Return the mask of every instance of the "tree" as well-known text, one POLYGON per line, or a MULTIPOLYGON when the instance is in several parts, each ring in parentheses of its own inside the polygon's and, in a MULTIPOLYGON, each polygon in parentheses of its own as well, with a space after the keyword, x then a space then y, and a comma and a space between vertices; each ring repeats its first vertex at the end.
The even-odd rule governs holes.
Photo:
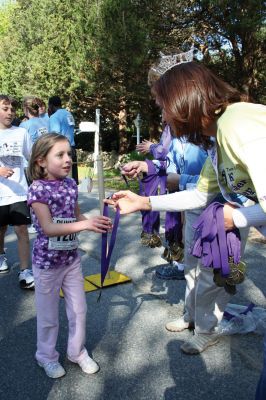
POLYGON ((139 111, 143 120, 142 133, 155 139, 159 135, 160 115, 150 95, 150 90, 147 84, 147 75, 150 67, 158 58, 160 52, 186 51, 194 43, 196 57, 206 64, 227 81, 247 92, 257 101, 265 102, 265 9, 264 2, 260 0, 244 0, 240 2, 233 0, 163 0, 78 0, 74 2, 70 0, 18 0, 8 2, 0 7, 0 79, 1 91, 12 95, 17 98, 32 94, 40 96, 45 100, 50 96, 56 94, 62 97, 64 104, 74 112, 77 122, 81 120, 93 120, 96 108, 101 108, 103 138, 102 143, 104 150, 119 149, 120 153, 128 152, 133 146, 132 134, 134 129, 133 121, 139 111))

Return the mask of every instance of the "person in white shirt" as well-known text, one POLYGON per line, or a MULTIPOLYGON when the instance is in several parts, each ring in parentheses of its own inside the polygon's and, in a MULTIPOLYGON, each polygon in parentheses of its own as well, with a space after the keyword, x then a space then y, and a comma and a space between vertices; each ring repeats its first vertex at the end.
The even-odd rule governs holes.
POLYGON ((15 116, 15 111, 13 107, 11 98, 5 95, 0 95, 0 273, 4 273, 8 272, 9 268, 4 248, 6 231, 8 225, 14 226, 14 229, 17 236, 18 244, 18 253, 20 265, 19 282, 22 289, 34 289, 34 281, 31 269, 29 268, 30 258, 30 250, 29 237, 27 227, 31 222, 29 209, 26 202, 28 186, 24 172, 25 160, 29 159, 32 144, 30 136, 25 128, 12 126, 12 122, 15 116))

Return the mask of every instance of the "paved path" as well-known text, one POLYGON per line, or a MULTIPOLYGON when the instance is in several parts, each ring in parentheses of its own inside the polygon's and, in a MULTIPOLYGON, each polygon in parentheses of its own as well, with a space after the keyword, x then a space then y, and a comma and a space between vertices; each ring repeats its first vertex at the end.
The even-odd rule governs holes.
MULTIPOLYGON (((160 257, 162 250, 142 247, 139 242, 140 230, 140 216, 136 214, 121 218, 117 241, 112 260, 115 269, 131 277, 133 282, 111 287, 103 290, 100 302, 97 301, 99 291, 87 293, 88 312, 87 329, 87 347, 101 367, 101 371, 94 376, 87 376, 65 359, 67 325, 63 299, 60 305, 61 310, 60 319, 61 326, 58 343, 61 360, 67 371, 67 375, 63 378, 55 381, 47 378, 42 370, 36 366, 34 359, 36 336, 36 321, 34 303, 34 293, 22 291, 18 286, 17 271, 16 237, 10 229, 6 243, 8 258, 13 267, 9 274, 0 276, 1 309, 0 314, 0 400, 120 400, 236 400, 253 400, 255 390, 262 364, 262 336, 254 334, 223 337, 218 345, 210 348, 200 356, 188 356, 181 353, 178 346, 193 333, 187 332, 176 334, 168 332, 163 328, 167 320, 182 315, 185 281, 163 281, 155 278, 154 271, 157 266, 165 263, 160 257)), ((247 304, 253 301, 256 305, 266 306, 264 294, 266 283, 265 258, 266 252, 266 244, 249 241, 247 246, 246 259, 248 266, 248 276, 233 301, 238 304, 247 304)), ((83 233, 79 236, 83 267, 85 275, 98 272, 100 263, 100 238, 94 234, 83 233)), ((89 196, 81 192, 80 203, 83 212, 98 213, 98 201, 95 193, 89 196)))

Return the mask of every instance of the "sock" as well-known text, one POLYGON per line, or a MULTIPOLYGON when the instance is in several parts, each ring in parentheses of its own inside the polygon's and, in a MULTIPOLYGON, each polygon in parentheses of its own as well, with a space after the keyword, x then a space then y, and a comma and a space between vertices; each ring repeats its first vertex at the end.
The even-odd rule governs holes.
POLYGON ((179 271, 184 271, 184 269, 185 265, 181 263, 176 262, 178 261, 173 261, 173 266, 177 267, 179 271))

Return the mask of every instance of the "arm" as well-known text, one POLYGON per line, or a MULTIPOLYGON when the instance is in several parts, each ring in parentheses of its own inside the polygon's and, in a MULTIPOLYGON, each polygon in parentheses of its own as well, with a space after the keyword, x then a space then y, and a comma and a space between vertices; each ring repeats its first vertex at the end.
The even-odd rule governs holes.
POLYGON ((168 125, 166 125, 161 136, 160 140, 161 141, 157 144, 152 143, 150 146, 150 152, 155 159, 165 159, 169 149, 172 139, 170 128, 168 125))
POLYGON ((14 173, 14 171, 10 168, 4 167, 0 167, 0 177, 7 178, 11 177, 14 173))
POLYGON ((27 161, 29 160, 33 143, 32 142, 31 137, 27 130, 25 130, 25 132, 23 144, 23 155, 27 161))
POLYGON ((140 196, 130 191, 121 191, 114 194, 110 200, 105 199, 104 202, 113 205, 115 209, 119 208, 121 214, 127 214, 142 210, 147 211, 151 210, 156 211, 183 211, 197 208, 201 208, 207 205, 216 195, 215 193, 210 194, 198 191, 197 189, 187 191, 177 192, 170 194, 158 196, 152 196, 148 197, 140 196))
POLYGON ((84 230, 93 231, 97 233, 103 233, 111 229, 111 221, 108 217, 100 216, 92 217, 87 219, 83 214, 80 214, 78 206, 76 209, 77 222, 75 222, 64 224, 57 224, 53 222, 51 214, 49 209, 47 205, 39 202, 33 202, 31 206, 40 224, 45 235, 49 237, 57 236, 61 236, 79 232, 84 230))
POLYGON ((253 226, 257 228, 266 236, 266 214, 262 208, 259 204, 252 206, 236 208, 227 202, 224 207, 225 228, 228 230, 234 229, 235 227, 240 228, 244 228, 248 227, 253 226))

